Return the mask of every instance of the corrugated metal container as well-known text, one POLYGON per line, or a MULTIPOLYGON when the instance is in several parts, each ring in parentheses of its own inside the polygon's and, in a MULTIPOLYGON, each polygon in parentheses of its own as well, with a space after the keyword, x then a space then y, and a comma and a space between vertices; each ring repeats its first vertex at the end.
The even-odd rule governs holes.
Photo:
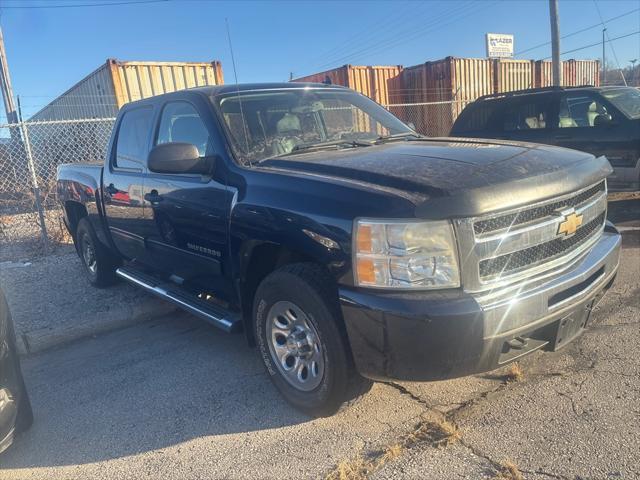
POLYGON ((407 120, 413 122, 419 132, 432 136, 448 134, 453 122, 468 102, 482 95, 493 93, 493 64, 491 60, 448 57, 441 60, 426 63, 404 69, 405 103, 419 103, 452 102, 446 103, 412 107, 405 107, 407 120))
POLYGON ((494 93, 500 93, 518 90, 533 88, 535 84, 534 73, 534 62, 529 60, 495 59, 494 70, 494 93))
POLYGON ((370 97, 377 102, 383 105, 401 103, 403 99, 402 66, 361 66, 345 65, 334 69, 291 80, 297 82, 331 83, 348 87, 370 97))
POLYGON ((563 85, 572 86, 590 85, 599 86, 600 84, 600 62, 596 60, 569 60, 563 62, 562 68, 563 72, 563 85))
MULTIPOLYGON (((567 86, 594 85, 600 86, 600 62, 597 60, 569 60, 562 62, 562 73, 563 71, 562 85, 567 86)), ((552 62, 548 61, 537 61, 535 64, 536 87, 546 87, 553 85, 552 76, 552 62)))
POLYGON ((490 60, 448 57, 441 60, 429 62, 404 69, 403 74, 406 94, 404 102, 427 102, 457 100, 472 100, 482 95, 493 93, 493 66, 490 60))
MULTIPOLYGON (((505 59, 483 59, 447 57, 443 59, 404 68, 400 66, 388 67, 345 66, 300 78, 293 81, 326 82, 347 86, 372 98, 383 105, 402 104, 388 109, 405 121, 414 123, 419 132, 429 135, 446 135, 457 117, 467 104, 483 95, 547 86, 551 85, 551 62, 541 61, 505 59)), ((599 85, 599 62, 590 60, 571 60, 563 62, 564 85, 581 85, 586 84, 599 85)))
POLYGON ((534 69, 535 71, 535 87, 538 88, 547 87, 553 85, 552 62, 548 61, 536 61, 534 69))
POLYGON ((220 62, 154 62, 120 61, 110 58, 106 63, 97 69, 32 116, 30 120, 67 120, 89 118, 102 118, 115 116, 119 108, 126 103, 160 94, 191 87, 223 84, 223 74, 220 62))

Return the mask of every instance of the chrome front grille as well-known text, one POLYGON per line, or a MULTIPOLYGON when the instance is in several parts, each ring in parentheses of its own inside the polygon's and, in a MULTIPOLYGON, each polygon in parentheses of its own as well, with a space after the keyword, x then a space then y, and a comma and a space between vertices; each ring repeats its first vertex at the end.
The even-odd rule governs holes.
POLYGON ((593 220, 579 229, 576 234, 567 239, 559 238, 511 253, 488 259, 481 261, 479 265, 480 277, 484 279, 494 278, 497 275, 508 275, 523 269, 557 257, 571 251, 575 246, 580 244, 602 225, 604 221, 604 212, 593 220))
POLYGON ((488 216, 458 220, 456 223, 465 291, 479 292, 511 284, 553 270, 561 270, 567 267, 593 245, 602 233, 606 217, 607 199, 606 183, 602 182, 562 197, 511 211, 488 216), (563 234, 559 226, 574 214, 582 220, 574 234, 563 234))
POLYGON ((605 192, 606 188, 605 182, 603 181, 573 196, 561 200, 503 215, 474 222, 474 233, 480 235, 504 229, 511 228, 515 226, 542 219, 554 214, 557 210, 563 210, 570 207, 577 207, 598 194, 605 192))

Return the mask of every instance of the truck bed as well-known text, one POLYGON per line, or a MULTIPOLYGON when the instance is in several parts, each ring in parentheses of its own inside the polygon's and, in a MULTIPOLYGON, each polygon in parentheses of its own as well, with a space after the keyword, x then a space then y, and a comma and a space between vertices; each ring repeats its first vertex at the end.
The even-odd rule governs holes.
POLYGON ((96 205, 96 193, 101 183, 102 163, 75 163, 73 164, 63 164, 57 167, 57 190, 58 200, 63 206, 68 201, 74 201, 78 202, 86 207, 90 204, 96 205))

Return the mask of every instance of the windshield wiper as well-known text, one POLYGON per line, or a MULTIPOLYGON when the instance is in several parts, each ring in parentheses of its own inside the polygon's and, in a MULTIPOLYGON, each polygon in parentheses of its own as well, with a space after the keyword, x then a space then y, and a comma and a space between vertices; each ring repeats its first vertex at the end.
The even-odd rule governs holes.
POLYGON ((379 136, 374 143, 379 144, 387 143, 391 141, 401 140, 405 140, 409 138, 409 137, 416 138, 420 139, 425 137, 417 133, 413 132, 403 132, 401 133, 383 136, 379 136))
POLYGON ((348 147, 366 147, 374 145, 372 142, 368 142, 357 140, 349 140, 341 139, 339 140, 304 144, 300 144, 293 147, 292 151, 287 154, 289 154, 309 150, 335 146, 337 147, 341 146, 348 147))

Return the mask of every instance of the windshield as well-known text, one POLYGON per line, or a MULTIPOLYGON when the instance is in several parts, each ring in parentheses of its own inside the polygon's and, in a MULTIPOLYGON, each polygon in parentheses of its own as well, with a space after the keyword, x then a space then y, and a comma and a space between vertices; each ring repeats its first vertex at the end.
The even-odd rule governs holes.
POLYGON ((640 118, 640 90, 633 88, 621 88, 619 89, 605 90, 601 92, 603 96, 628 117, 634 119, 640 118))
POLYGON ((369 99, 350 90, 316 88, 286 89, 238 92, 216 96, 212 99, 222 115, 236 157, 244 163, 258 162, 264 159, 305 151, 305 147, 326 144, 326 148, 356 147, 367 141, 371 142, 382 136, 413 133, 411 129, 382 107, 369 99))

